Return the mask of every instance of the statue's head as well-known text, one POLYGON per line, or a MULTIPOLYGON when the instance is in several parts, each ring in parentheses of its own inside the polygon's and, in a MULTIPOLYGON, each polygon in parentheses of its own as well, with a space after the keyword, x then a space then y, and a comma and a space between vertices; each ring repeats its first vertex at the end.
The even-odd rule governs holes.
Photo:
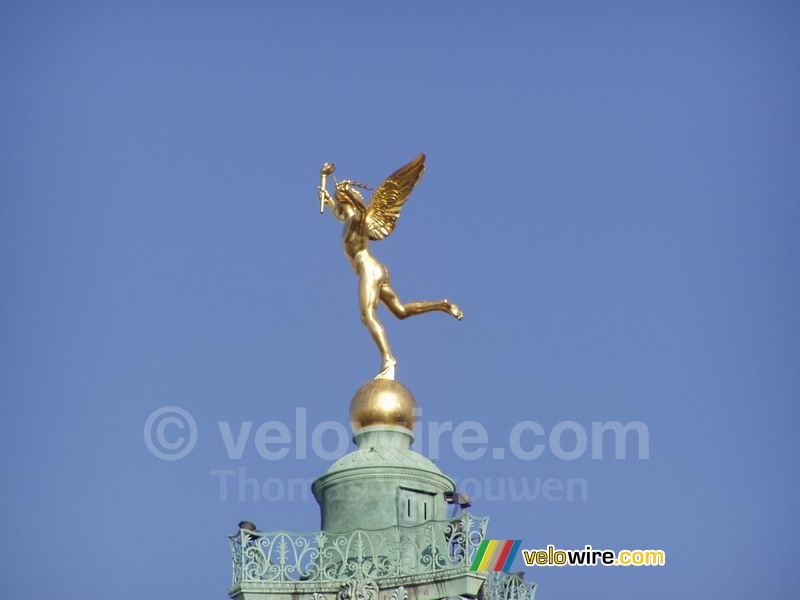
POLYGON ((359 203, 363 205, 363 195, 359 192, 359 188, 366 190, 370 189, 368 185, 352 180, 343 180, 335 183, 335 196, 337 201, 346 205, 353 205, 359 203))

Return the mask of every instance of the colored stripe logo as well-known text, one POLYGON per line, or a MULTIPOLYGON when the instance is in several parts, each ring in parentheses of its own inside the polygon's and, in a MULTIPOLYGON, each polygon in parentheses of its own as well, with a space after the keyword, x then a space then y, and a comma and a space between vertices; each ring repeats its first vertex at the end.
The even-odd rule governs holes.
POLYGON ((469 571, 508 571, 512 563, 518 552, 522 540, 483 540, 479 547, 469 571))

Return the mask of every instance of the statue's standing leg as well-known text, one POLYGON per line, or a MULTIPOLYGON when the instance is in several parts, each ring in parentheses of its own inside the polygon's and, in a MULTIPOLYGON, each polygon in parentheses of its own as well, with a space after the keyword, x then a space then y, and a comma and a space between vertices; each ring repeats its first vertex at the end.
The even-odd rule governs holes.
POLYGON ((383 378, 394 379, 396 360, 391 352, 385 330, 381 323, 376 319, 376 310, 380 295, 380 280, 372 277, 370 272, 363 272, 360 277, 359 290, 360 314, 362 321, 369 331, 381 353, 382 361, 381 371, 376 378, 383 378))
POLYGON ((463 319, 463 313, 459 307, 455 304, 446 299, 438 301, 420 301, 403 304, 392 287, 387 283, 380 288, 380 298, 391 312, 397 317, 401 319, 411 316, 428 312, 436 311, 447 312, 459 320, 463 319))

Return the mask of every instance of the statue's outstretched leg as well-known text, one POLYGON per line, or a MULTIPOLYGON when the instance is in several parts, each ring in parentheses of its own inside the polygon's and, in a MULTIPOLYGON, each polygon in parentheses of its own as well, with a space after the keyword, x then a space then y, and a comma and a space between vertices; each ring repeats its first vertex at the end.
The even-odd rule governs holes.
POLYGON ((367 277, 362 277, 359 286, 360 315, 362 321, 369 331, 381 353, 382 363, 381 371, 376 378, 394 379, 395 367, 397 362, 391 352, 385 330, 375 315, 378 301, 380 298, 378 285, 367 277))
POLYGON ((403 304, 392 287, 387 283, 382 286, 380 290, 380 298, 391 312, 397 317, 401 319, 411 316, 428 312, 436 311, 447 312, 459 320, 463 319, 463 313, 459 307, 455 304, 446 299, 438 301, 420 301, 403 304))

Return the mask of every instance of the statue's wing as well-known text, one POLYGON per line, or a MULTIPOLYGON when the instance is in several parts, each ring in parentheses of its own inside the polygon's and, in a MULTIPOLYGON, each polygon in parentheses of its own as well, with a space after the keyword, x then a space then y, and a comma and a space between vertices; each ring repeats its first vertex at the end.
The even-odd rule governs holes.
POLYGON ((374 192, 364 218, 364 227, 370 239, 375 240, 380 240, 390 235, 395 227, 400 211, 423 172, 424 168, 425 154, 420 154, 419 156, 390 175, 374 192))

